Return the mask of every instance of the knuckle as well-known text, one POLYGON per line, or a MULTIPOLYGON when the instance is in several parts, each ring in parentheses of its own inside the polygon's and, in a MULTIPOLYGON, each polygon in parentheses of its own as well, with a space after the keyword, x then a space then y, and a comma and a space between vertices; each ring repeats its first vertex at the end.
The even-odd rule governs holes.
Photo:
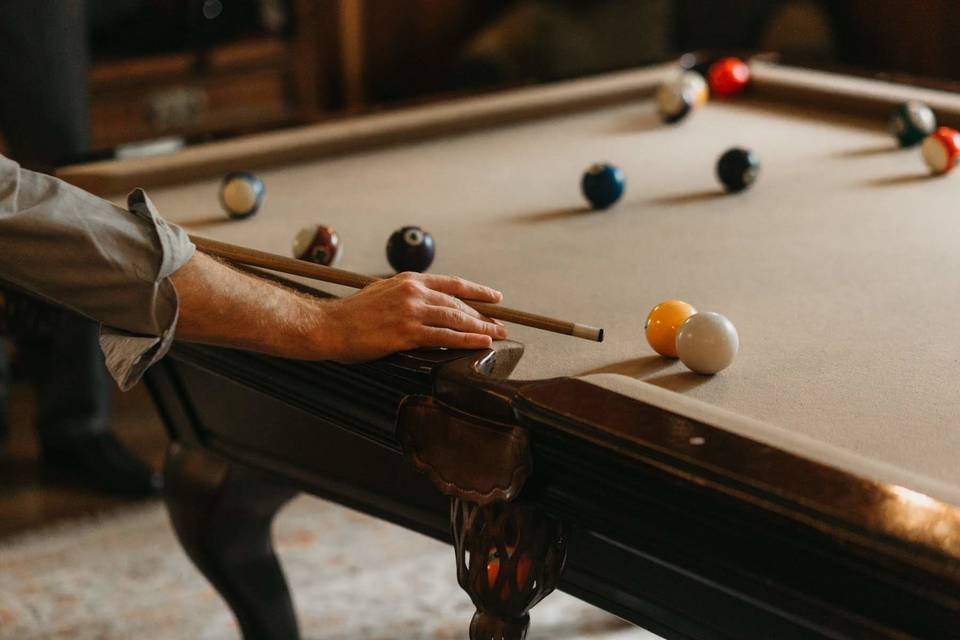
POLYGON ((414 295, 418 293, 421 289, 419 283, 414 280, 410 279, 403 279, 399 285, 401 292, 407 295, 414 295))

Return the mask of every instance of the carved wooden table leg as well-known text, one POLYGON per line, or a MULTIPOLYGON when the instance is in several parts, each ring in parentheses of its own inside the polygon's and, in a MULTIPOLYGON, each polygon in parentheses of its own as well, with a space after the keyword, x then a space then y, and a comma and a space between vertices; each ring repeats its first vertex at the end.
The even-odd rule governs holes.
POLYGON ((470 596, 477 609, 470 626, 470 640, 522 640, 526 635, 530 620, 529 610, 555 589, 564 566, 566 551, 561 523, 532 506, 521 503, 496 503, 478 505, 454 497, 451 501, 451 513, 459 584, 470 596))
POLYGON ((174 444, 169 448, 165 469, 165 500, 169 515, 181 544, 193 562, 227 602, 236 617, 245 640, 295 640, 300 637, 296 618, 287 584, 272 545, 270 527, 276 512, 298 491, 271 483, 254 473, 228 464, 208 453, 174 444))

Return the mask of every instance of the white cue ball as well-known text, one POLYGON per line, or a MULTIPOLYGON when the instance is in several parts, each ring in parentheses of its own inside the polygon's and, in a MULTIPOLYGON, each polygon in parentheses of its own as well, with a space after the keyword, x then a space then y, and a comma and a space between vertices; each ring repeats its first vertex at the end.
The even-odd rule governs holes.
POLYGON ((714 374, 728 367, 733 361, 739 350, 739 338, 736 328, 730 320, 721 314, 713 312, 701 312, 690 317, 679 327, 676 338, 676 346, 679 359, 692 371, 703 374, 714 374))

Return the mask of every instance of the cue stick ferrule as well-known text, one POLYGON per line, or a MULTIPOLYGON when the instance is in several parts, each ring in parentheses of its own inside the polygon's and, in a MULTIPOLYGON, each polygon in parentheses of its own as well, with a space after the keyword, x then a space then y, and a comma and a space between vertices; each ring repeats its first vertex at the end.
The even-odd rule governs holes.
POLYGON ((573 331, 572 335, 576 337, 597 342, 602 342, 604 337, 604 330, 601 328, 575 323, 573 327, 573 331))

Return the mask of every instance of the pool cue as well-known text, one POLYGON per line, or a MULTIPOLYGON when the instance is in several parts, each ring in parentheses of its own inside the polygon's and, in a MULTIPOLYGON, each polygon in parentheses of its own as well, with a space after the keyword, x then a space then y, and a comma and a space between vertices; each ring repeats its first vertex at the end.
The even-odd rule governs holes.
MULTIPOLYGON (((236 263, 304 277, 354 288, 361 289, 381 279, 344 270, 235 245, 194 235, 189 236, 199 251, 236 263)), ((498 305, 468 300, 462 301, 486 317, 597 342, 603 342, 604 332, 602 328, 556 319, 498 305)))

